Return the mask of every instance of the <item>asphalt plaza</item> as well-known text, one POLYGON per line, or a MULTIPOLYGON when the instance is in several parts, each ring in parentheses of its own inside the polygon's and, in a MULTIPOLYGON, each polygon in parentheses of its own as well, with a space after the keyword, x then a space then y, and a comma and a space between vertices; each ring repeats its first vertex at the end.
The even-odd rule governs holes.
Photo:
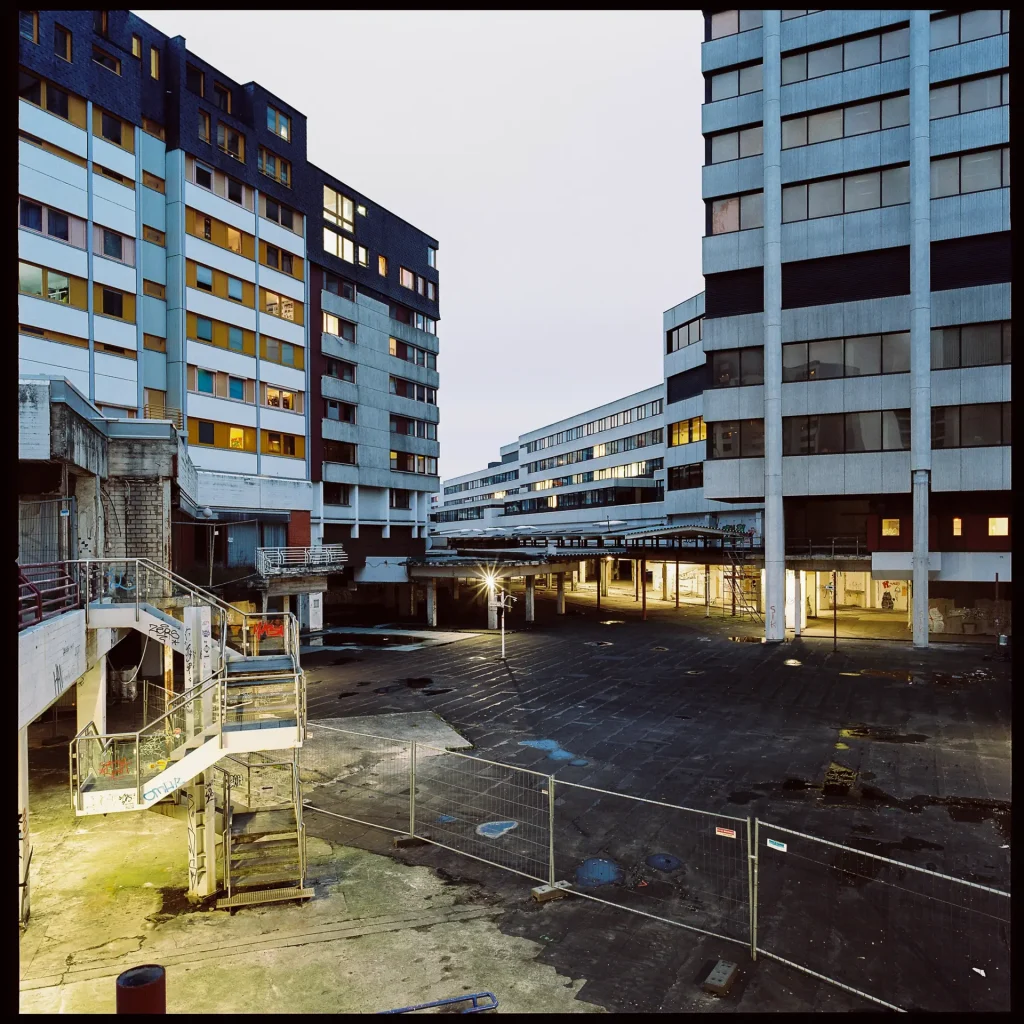
MULTIPOLYGON (((771 647, 757 642, 753 624, 653 606, 642 623, 635 603, 618 595, 603 600, 599 619, 593 593, 568 594, 568 616, 555 618, 553 598, 538 589, 537 622, 528 628, 512 614, 506 663, 500 662, 498 637, 486 634, 419 652, 358 651, 303 657, 309 677, 310 719, 431 709, 470 740, 479 756, 552 774, 558 779, 739 817, 752 817, 921 867, 1000 888, 1009 888, 1010 772, 1009 668, 993 649, 944 646, 918 652, 903 644, 842 640, 836 652, 830 640, 808 639, 771 647), (551 759, 555 749, 573 754, 572 759, 551 759)), ((545 959, 569 977, 587 979, 581 997, 614 1010, 686 1010, 707 1004, 697 979, 707 962, 739 959, 742 976, 721 1007, 752 1010, 864 1008, 861 999, 762 959, 753 965, 738 948, 612 908, 573 900, 536 908, 523 898, 527 886, 504 872, 428 846, 394 854, 412 862, 432 865, 447 877, 479 882, 507 897, 503 928, 545 943, 545 959)), ((331 838, 383 850, 391 843, 387 834, 341 822, 330 823, 331 838)), ((466 604, 449 610, 443 626, 479 629, 481 609, 466 604)), ((643 825, 623 811, 622 821, 604 821, 603 835, 634 832, 643 825)), ((579 841, 575 852, 600 860, 606 842, 593 835, 594 846, 579 841)))

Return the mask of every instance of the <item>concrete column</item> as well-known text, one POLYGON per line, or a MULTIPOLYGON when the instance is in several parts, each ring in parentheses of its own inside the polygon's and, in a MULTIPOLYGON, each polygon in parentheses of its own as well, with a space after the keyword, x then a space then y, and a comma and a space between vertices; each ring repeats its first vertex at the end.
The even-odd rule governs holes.
POLYGON ((584 558, 579 564, 579 581, 581 584, 586 582, 587 578, 587 562, 584 558))
POLYGON ((603 558, 599 562, 599 573, 600 585, 602 596, 607 597, 609 593, 609 583, 611 575, 612 564, 603 558))
POLYGON ((634 579, 634 600, 639 601, 639 593, 640 585, 639 572, 640 560, 635 559, 631 562, 633 581, 634 579))
POLYGON ((763 118, 764 216, 763 239, 764 289, 763 335, 764 345, 764 415, 765 453, 764 457, 766 609, 765 620, 765 638, 769 643, 785 640, 785 547, 782 481, 781 385, 782 381, 781 346, 781 133, 780 107, 781 72, 779 11, 765 11, 763 15, 763 118))
POLYGON ((168 709, 171 699, 170 694, 174 689, 173 658, 174 650, 172 646, 168 645, 162 645, 163 677, 163 686, 166 692, 165 697, 165 701, 168 709))
POLYGON ((570 573, 569 581, 570 579, 570 592, 575 592, 577 583, 577 573, 578 572, 574 571, 570 573))
POLYGON ((415 617, 417 609, 415 582, 408 585, 408 612, 411 617, 415 617))
POLYGON ((453 595, 456 602, 459 598, 460 594, 460 579, 456 576, 453 581, 453 595))
MULTIPOLYGON (((390 520, 391 504, 391 493, 389 488, 387 494, 387 500, 385 506, 385 522, 382 528, 382 539, 389 539, 391 535, 391 524, 390 520)), ((415 524, 410 534, 415 538, 415 524)))
POLYGON ((662 596, 662 601, 669 601, 668 565, 667 562, 661 562, 662 596))
POLYGON ((565 572, 556 573, 556 615, 565 615, 565 572))
POLYGON ((282 611, 285 615, 289 614, 291 610, 290 599, 290 595, 286 594, 282 596, 282 611))
POLYGON ((350 491, 350 498, 353 517, 354 521, 350 531, 350 537, 353 539, 359 539, 359 485, 352 485, 350 491))
POLYGON ((535 575, 527 575, 525 578, 525 622, 531 622, 535 621, 535 575))
POLYGON ((28 748, 28 730, 27 726, 18 732, 18 803, 19 827, 19 922, 24 923, 29 919, 29 897, 28 878, 31 850, 31 839, 29 817, 29 771, 28 748))
POLYGON ((910 304, 911 349, 911 457, 913 516, 912 588, 913 646, 928 647, 928 530, 931 453, 930 339, 931 323, 930 250, 931 227, 930 222, 930 16, 928 11, 912 10, 910 22, 910 222, 911 299, 910 304))
POLYGON ((642 597, 642 620, 646 621, 647 598, 646 577, 646 559, 640 560, 640 585, 642 597))
MULTIPOLYGON (((266 613, 268 609, 268 601, 269 595, 267 590, 263 590, 261 593, 261 609, 262 613, 266 613)), ((187 689, 187 683, 186 686, 187 689)))
POLYGON ((80 678, 77 685, 76 704, 77 732, 92 721, 99 734, 106 734, 107 658, 104 654, 80 678))
POLYGON ((498 630, 498 610, 496 602, 496 595, 491 591, 487 596, 487 628, 490 630, 498 630))
POLYGON ((803 574, 801 570, 797 569, 794 573, 794 632, 796 636, 800 636, 802 624, 804 607, 803 602, 802 579, 803 574))
POLYGON ((427 580, 426 595, 426 609, 427 625, 432 628, 437 628, 437 583, 435 579, 431 578, 427 580))

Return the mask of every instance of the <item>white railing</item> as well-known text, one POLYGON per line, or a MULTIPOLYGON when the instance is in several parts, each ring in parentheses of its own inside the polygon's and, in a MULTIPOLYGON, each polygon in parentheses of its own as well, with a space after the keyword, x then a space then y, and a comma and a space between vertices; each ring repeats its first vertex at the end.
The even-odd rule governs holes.
POLYGON ((262 547, 256 549, 256 572, 263 577, 341 571, 347 562, 348 558, 343 546, 335 544, 312 547, 262 547))

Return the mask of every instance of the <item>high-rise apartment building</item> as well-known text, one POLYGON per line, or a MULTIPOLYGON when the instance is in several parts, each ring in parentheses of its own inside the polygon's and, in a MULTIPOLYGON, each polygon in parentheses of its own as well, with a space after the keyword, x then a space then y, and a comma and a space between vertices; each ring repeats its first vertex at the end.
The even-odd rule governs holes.
MULTIPOLYGON (((199 472, 198 501, 222 521, 211 558, 223 576, 239 576, 259 546, 345 544, 350 584, 393 580, 396 557, 424 551, 429 495, 437 490, 438 242, 307 160, 307 120, 298 108, 254 82, 242 84, 126 11, 21 11, 20 16, 19 147, 19 349, 21 373, 65 377, 110 417, 172 419, 187 435, 189 455, 199 472)), ((176 568, 206 563, 206 532, 183 527, 176 538, 176 568)))
POLYGON ((706 287, 702 333, 709 378, 703 406, 708 452, 703 468, 704 494, 720 501, 764 500, 766 636, 782 640, 784 595, 788 538, 867 532, 874 573, 887 571, 911 580, 914 644, 928 643, 930 595, 981 587, 988 597, 1010 571, 1010 392, 1009 11, 708 11, 703 45, 706 233, 702 255, 706 287))

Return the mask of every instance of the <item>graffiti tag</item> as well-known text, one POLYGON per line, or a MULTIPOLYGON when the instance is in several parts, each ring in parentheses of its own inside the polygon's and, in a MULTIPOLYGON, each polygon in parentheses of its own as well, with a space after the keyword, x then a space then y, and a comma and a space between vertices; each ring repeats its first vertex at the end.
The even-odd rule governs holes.
POLYGON ((161 643, 166 643, 169 639, 172 645, 180 640, 180 635, 177 630, 165 623, 151 623, 148 628, 149 635, 161 643))
POLYGON ((99 768, 100 774, 112 777, 118 777, 129 773, 131 769, 129 759, 115 759, 102 763, 99 768))
POLYGON ((183 783, 179 777, 175 777, 174 779, 156 786, 146 791, 143 795, 144 802, 148 802, 170 794, 176 790, 183 783))
POLYGON ((265 621, 257 621, 252 628, 252 632, 255 637, 280 637, 284 635, 284 623, 278 624, 265 621))
POLYGON ((54 666, 53 679, 55 696, 59 696, 64 688, 62 667, 59 663, 54 666))

